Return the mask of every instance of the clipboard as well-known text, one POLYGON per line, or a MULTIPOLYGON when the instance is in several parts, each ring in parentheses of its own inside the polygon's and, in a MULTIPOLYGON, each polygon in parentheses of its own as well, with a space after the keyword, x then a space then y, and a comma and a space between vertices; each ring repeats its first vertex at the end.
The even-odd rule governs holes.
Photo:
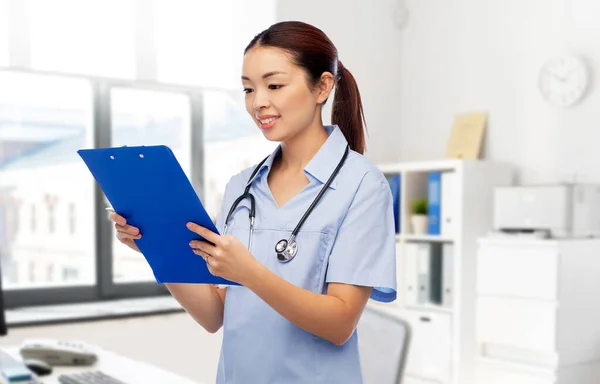
POLYGON ((185 227, 188 222, 194 222, 219 234, 217 229, 206 211, 171 149, 163 145, 106 148, 82 149, 76 151, 85 163, 115 211, 126 218, 128 224, 139 228, 142 237, 134 241, 149 264, 158 283, 186 283, 240 285, 228 280, 212 275, 209 271, 203 258, 193 252, 188 243, 192 240, 205 240, 185 227))

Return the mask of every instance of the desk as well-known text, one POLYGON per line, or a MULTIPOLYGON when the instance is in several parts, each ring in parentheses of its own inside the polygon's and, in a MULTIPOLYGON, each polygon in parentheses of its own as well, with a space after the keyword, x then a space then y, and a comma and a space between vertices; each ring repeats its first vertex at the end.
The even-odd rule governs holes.
MULTIPOLYGON (((95 348, 94 349, 98 356, 98 361, 93 365, 84 367, 64 366, 55 366, 52 374, 38 378, 41 384, 59 384, 58 380, 58 376, 62 374, 76 373, 94 370, 99 370, 120 380, 128 384, 141 384, 158 383, 181 384, 200 384, 184 377, 165 370, 153 365, 131 359, 106 350, 95 348)), ((20 358, 18 346, 4 349, 14 356, 20 358)))

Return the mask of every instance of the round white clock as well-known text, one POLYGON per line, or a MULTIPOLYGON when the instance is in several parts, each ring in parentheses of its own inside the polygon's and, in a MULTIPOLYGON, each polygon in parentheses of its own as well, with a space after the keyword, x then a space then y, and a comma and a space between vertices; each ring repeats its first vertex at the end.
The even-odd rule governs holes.
POLYGON ((555 105, 563 107, 573 106, 584 97, 588 89, 590 76, 588 67, 582 58, 575 56, 566 55, 552 58, 545 62, 541 68, 539 75, 538 82, 539 89, 543 97, 549 102, 555 105))

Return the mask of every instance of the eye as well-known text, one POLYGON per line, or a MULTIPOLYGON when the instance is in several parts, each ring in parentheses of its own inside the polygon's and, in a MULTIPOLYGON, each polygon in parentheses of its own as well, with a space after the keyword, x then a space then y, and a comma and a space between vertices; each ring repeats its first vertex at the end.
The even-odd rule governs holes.
POLYGON ((250 88, 245 88, 244 87, 243 92, 247 94, 252 92, 253 90, 250 88))
POLYGON ((272 84, 273 85, 269 85, 269 89, 274 90, 275 90, 279 89, 283 87, 282 85, 278 85, 272 84))

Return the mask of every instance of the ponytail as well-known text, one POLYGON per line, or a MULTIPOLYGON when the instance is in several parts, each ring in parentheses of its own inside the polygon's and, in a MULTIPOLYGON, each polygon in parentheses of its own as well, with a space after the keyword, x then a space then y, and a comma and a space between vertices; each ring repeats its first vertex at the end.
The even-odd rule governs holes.
POLYGON ((343 133, 351 149, 361 154, 365 152, 365 139, 364 135, 365 121, 360 93, 356 82, 352 74, 342 65, 341 61, 338 61, 337 75, 337 83, 335 91, 331 117, 332 124, 337 125, 343 133))

